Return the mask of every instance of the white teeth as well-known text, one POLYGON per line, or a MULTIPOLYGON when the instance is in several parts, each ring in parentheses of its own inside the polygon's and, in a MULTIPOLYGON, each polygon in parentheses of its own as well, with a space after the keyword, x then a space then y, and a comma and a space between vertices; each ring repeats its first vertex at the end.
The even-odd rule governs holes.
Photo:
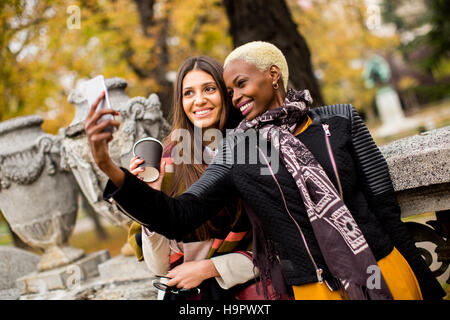
POLYGON ((249 106, 251 102, 250 102, 246 104, 241 107, 240 108, 241 113, 243 111, 248 107, 249 107, 249 106))
POLYGON ((206 109, 208 110, 204 110, 195 112, 195 114, 200 115, 206 114, 207 113, 211 111, 210 109, 206 109))

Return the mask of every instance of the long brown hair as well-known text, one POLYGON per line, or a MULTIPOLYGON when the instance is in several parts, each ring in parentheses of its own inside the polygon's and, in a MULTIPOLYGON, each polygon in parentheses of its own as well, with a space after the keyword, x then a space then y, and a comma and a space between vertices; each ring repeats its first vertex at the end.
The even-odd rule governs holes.
MULTIPOLYGON (((224 135, 226 129, 234 128, 238 124, 242 117, 236 109, 232 105, 231 99, 227 92, 226 86, 223 77, 223 68, 219 62, 209 56, 203 56, 192 57, 187 59, 178 70, 173 93, 173 103, 170 116, 172 123, 172 129, 168 136, 164 139, 164 145, 168 146, 176 143, 171 138, 175 130, 182 129, 188 130, 191 138, 191 162, 178 164, 174 166, 174 174, 172 184, 168 191, 168 195, 173 197, 178 195, 189 187, 200 178, 204 171, 205 164, 196 164, 194 161, 194 155, 198 152, 202 153, 202 145, 194 141, 194 126, 184 112, 182 91, 183 93, 183 81, 186 74, 193 70, 200 70, 205 72, 212 76, 218 88, 222 102, 222 108, 219 120, 218 128, 224 135)), ((209 220, 208 222, 197 228, 195 232, 198 239, 204 240, 210 238, 211 230, 216 230, 209 220)), ((241 210, 237 209, 235 222, 237 221, 241 210)))

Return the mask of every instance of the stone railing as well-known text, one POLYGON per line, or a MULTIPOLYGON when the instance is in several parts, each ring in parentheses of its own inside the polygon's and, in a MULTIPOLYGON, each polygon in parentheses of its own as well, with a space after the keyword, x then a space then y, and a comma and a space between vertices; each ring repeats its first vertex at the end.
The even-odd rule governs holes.
POLYGON ((417 135, 395 141, 380 148, 387 161, 394 187, 402 213, 402 219, 424 213, 435 212, 436 220, 431 220, 423 224, 412 222, 406 223, 418 247, 430 268, 436 277, 441 277, 440 281, 450 283, 450 278, 447 274, 450 260, 450 126, 421 133, 417 135), (428 243, 423 246, 419 243, 428 243))
POLYGON ((450 209, 450 126, 426 132, 413 136, 398 140, 382 147, 380 149, 387 161, 392 179, 402 211, 402 217, 406 217, 426 212, 435 211, 440 211, 450 209))

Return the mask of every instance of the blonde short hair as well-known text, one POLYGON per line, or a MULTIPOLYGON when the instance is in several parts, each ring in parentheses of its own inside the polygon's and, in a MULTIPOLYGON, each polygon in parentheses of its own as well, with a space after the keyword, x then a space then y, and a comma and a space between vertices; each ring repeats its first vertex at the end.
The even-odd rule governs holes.
POLYGON ((254 42, 249 42, 234 49, 225 59, 224 68, 231 62, 239 59, 256 66, 261 71, 267 71, 272 65, 276 65, 280 70, 285 92, 286 91, 288 82, 289 72, 287 62, 282 52, 274 45, 270 43, 262 41, 252 41, 254 42))

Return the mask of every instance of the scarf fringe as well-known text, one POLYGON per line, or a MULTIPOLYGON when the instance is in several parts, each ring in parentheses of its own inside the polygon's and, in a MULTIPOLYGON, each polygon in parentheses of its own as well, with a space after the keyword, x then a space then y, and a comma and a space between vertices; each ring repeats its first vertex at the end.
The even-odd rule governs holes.
POLYGON ((258 283, 256 287, 258 295, 261 291, 262 288, 265 299, 273 298, 278 299, 285 297, 291 297, 292 294, 286 285, 285 280, 282 274, 281 265, 277 256, 275 247, 272 241, 268 239, 262 227, 261 222, 250 206, 248 204, 244 203, 247 214, 253 226, 253 247, 252 249, 253 265, 259 269, 258 283), (269 293, 269 288, 271 285, 273 292, 269 293))

